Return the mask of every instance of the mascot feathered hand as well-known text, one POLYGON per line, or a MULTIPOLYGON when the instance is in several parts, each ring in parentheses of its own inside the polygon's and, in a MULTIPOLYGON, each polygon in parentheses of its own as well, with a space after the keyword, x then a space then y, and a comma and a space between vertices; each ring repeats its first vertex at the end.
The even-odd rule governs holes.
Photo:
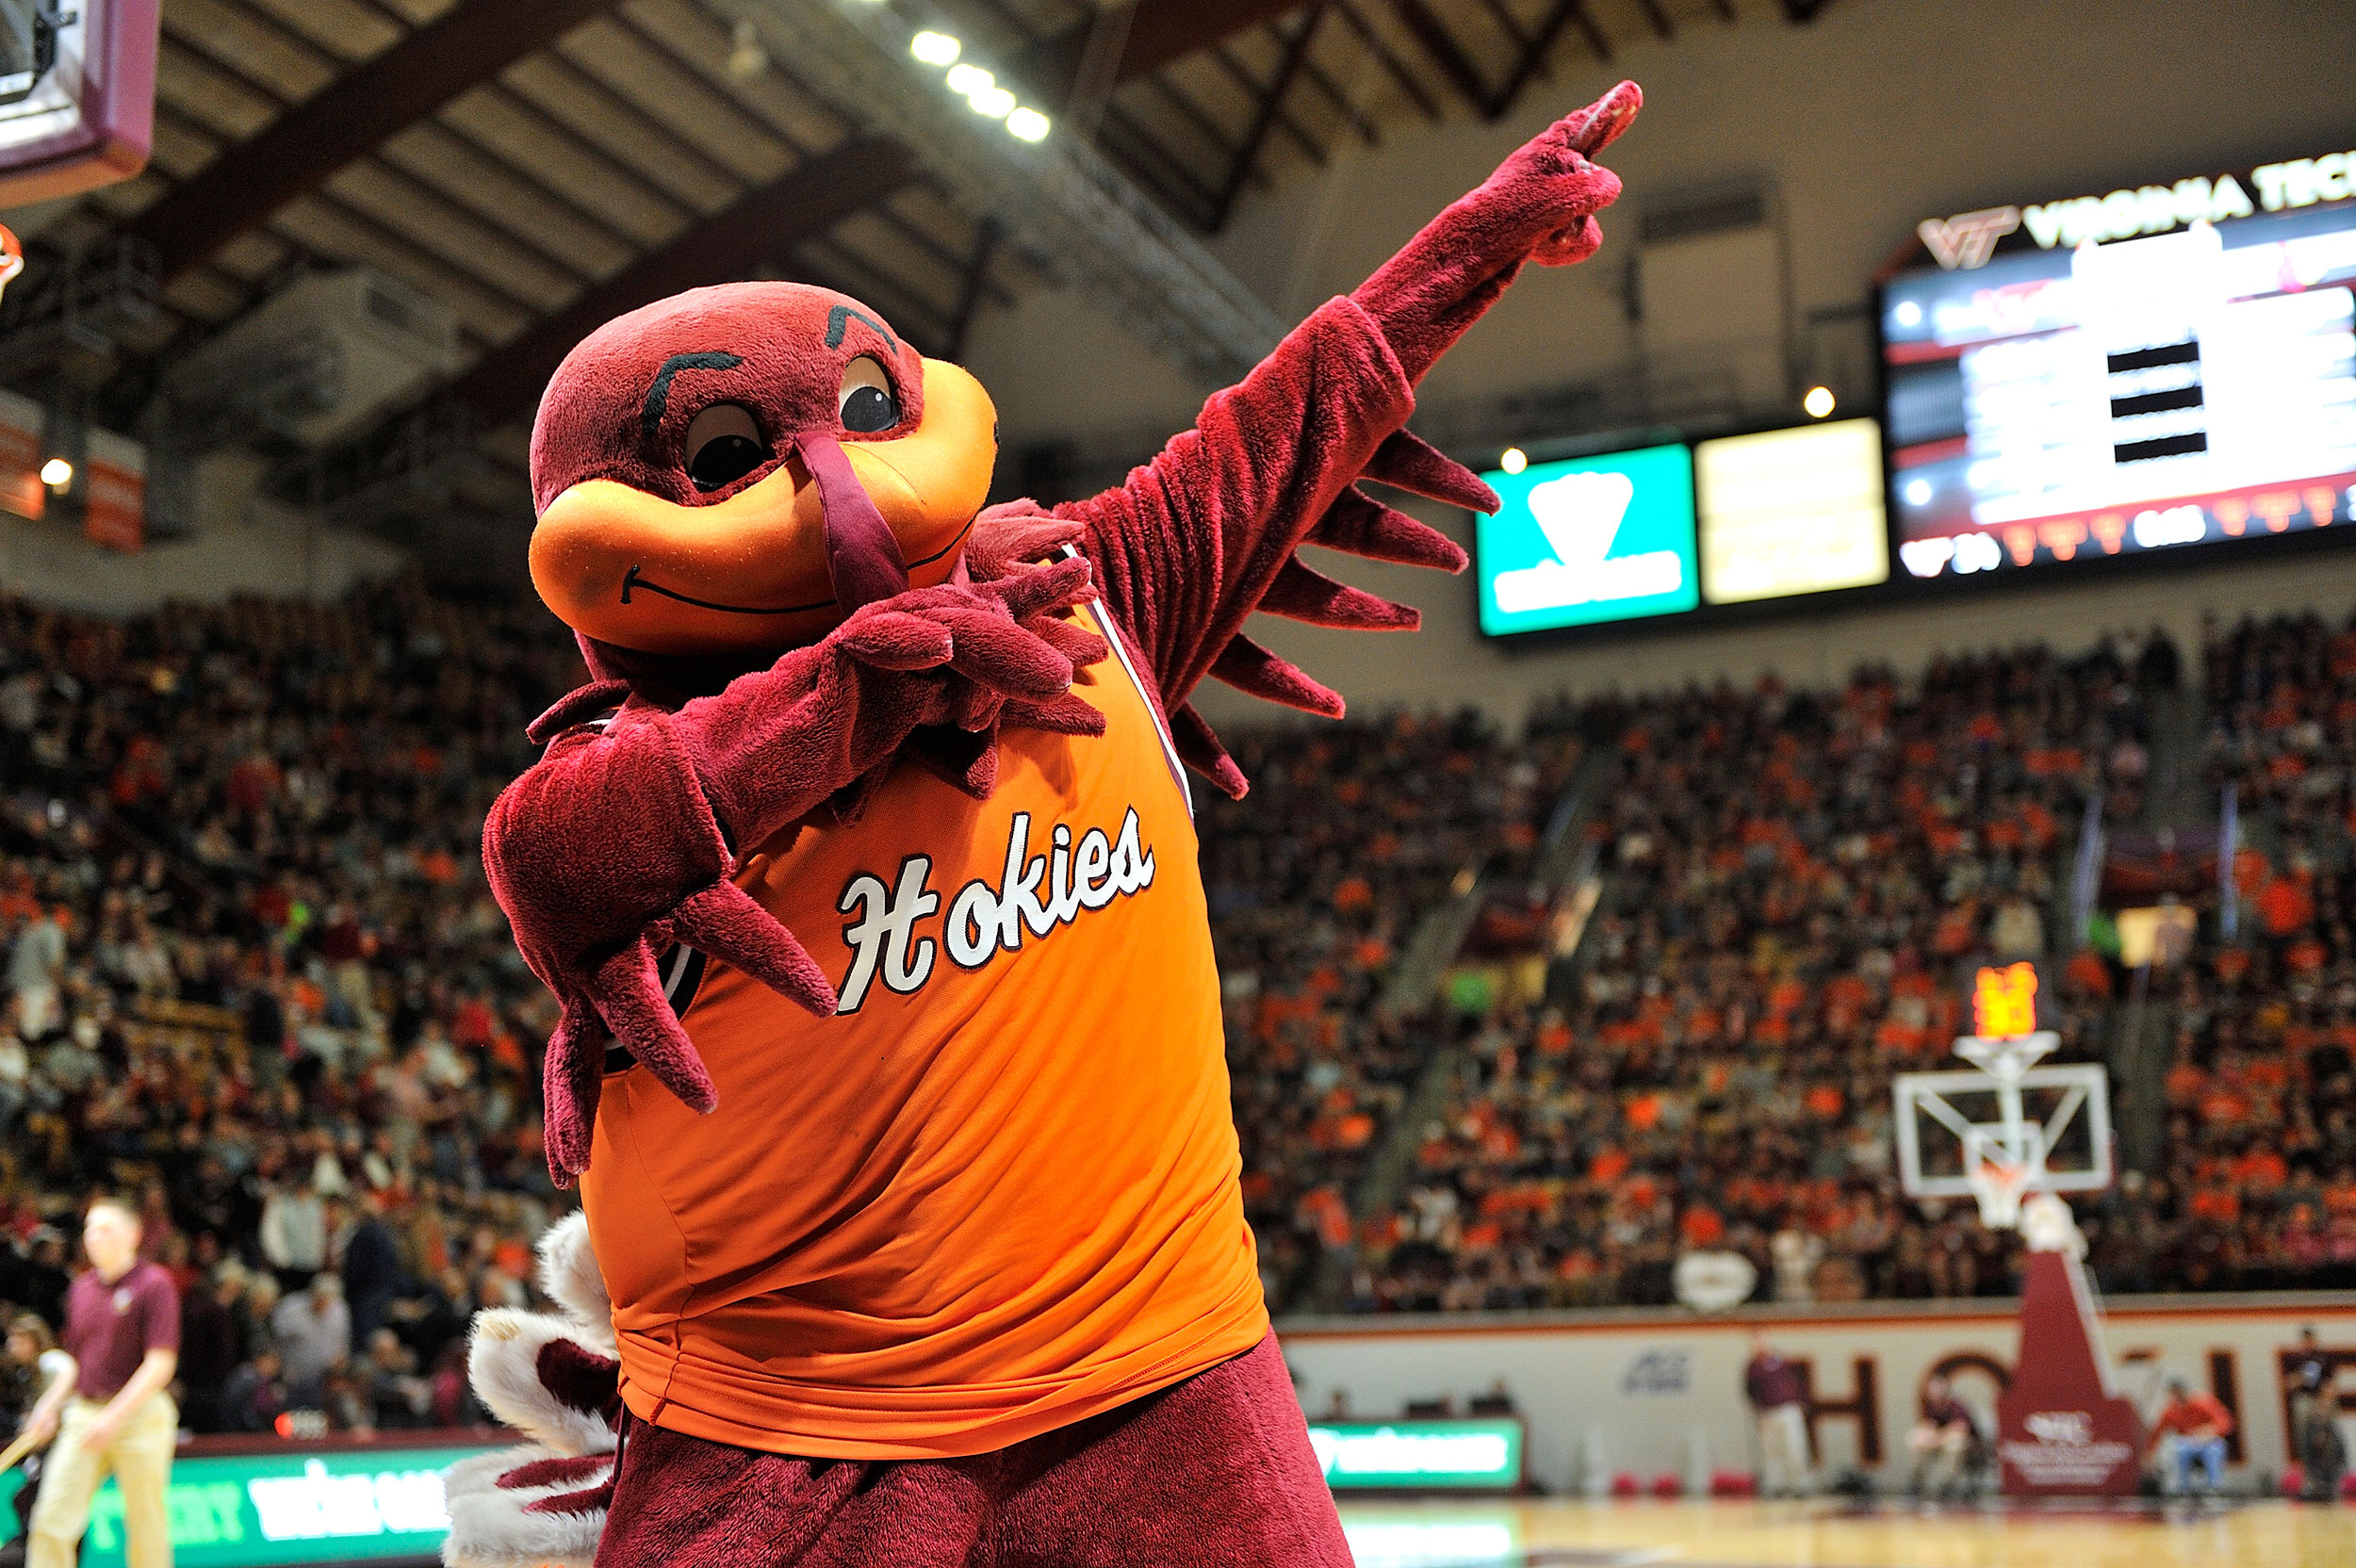
MULTIPOLYGON (((662 1455, 700 1440, 726 1453, 898 1459, 1000 1451, 1099 1413, 1146 1421, 1144 1396, 1213 1367, 1275 1366, 1286 1474, 1313 1498, 1288 1562, 1348 1560, 1324 1489, 1267 1341, 1268 1321, 1235 1186, 1215 976, 1193 857, 1185 767, 1239 797, 1246 780, 1187 697, 1205 677, 1308 712, 1339 716, 1342 699, 1241 632, 1255 611, 1331 628, 1412 629, 1417 612, 1325 577, 1299 559, 1302 545, 1454 572, 1466 564, 1455 543, 1366 493, 1362 482, 1493 511, 1486 485, 1405 430, 1418 382, 1528 265, 1584 260, 1620 183, 1591 159, 1633 119, 1641 95, 1627 83, 1529 141, 1350 295, 1327 302, 1121 487, 1072 504, 983 507, 997 450, 994 409, 973 376, 918 353, 859 301, 797 284, 754 283, 695 290, 620 318, 581 342, 550 381, 532 436, 534 585, 577 635, 595 679, 534 723, 545 752, 487 816, 484 865, 526 962, 563 1004, 546 1055, 547 1152, 559 1183, 582 1182, 611 1307, 578 1217, 553 1233, 543 1264, 566 1320, 485 1314, 473 1341, 476 1387, 534 1446, 463 1465, 451 1481, 452 1563, 586 1562, 612 1507, 607 1557, 765 1564, 740 1527, 753 1502, 724 1486, 693 1508, 662 1455), (927 1233, 1023 1239, 1020 1261, 974 1246, 926 1247, 927 1233), (1047 995, 1071 1015, 1042 1038, 1024 999, 1047 995), (1153 1009, 1120 1011, 1137 988, 1156 988, 1153 1009), (1055 1260, 1094 1259, 1075 1286, 1055 1260), (1087 1131, 1053 1118, 1084 1102, 1087 1131)), ((1255 1546, 1209 1544, 1221 1561, 1261 1561, 1255 1546)))

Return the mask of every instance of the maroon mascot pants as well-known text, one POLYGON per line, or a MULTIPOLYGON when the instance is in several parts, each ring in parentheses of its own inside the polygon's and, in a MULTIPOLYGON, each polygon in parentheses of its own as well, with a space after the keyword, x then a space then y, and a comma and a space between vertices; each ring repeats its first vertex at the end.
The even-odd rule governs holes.
POLYGON ((1250 1352, 1126 1406, 994 1452, 941 1461, 811 1460, 757 1452, 632 1422, 623 1450, 612 1510, 597 1560, 602 1568, 1344 1568, 1351 1560, 1273 1334, 1250 1352))

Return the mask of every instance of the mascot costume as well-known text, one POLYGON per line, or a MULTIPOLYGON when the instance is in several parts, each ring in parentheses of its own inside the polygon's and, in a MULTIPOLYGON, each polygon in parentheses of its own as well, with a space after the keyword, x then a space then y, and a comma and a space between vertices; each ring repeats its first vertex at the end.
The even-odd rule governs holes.
POLYGON ((551 379, 532 435, 534 585, 578 637, 595 679, 535 722, 545 757, 503 793, 485 822, 485 869, 525 959, 563 1004, 546 1056, 548 1155, 583 1208, 542 1240, 542 1281, 563 1315, 487 1312, 477 1320, 471 1371, 485 1404, 533 1442, 453 1470, 451 1564, 684 1564, 694 1568, 1347 1564, 1349 1553, 1272 1333, 1243 1213, 1217 984, 1185 768, 1238 797, 1246 780, 1186 698, 1205 676, 1306 711, 1338 716, 1341 699, 1239 632, 1255 610, 1340 629, 1413 629, 1416 612, 1329 580, 1295 558, 1301 545, 1459 571, 1457 546, 1356 488, 1362 478, 1465 507, 1496 507, 1481 482, 1404 430, 1419 380, 1530 261, 1560 266, 1590 256, 1619 182, 1591 160, 1637 111, 1628 83, 1530 141, 1352 293, 1323 305, 1120 489, 1071 505, 983 507, 996 452, 993 405, 971 375, 921 355, 857 300, 789 282, 704 287, 620 317, 581 342, 551 379))

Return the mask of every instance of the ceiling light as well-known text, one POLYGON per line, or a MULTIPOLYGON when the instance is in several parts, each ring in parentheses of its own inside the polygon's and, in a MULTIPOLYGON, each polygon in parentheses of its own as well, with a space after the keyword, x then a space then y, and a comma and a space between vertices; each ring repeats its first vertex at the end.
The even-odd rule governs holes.
POLYGON ((1524 471, 1528 465, 1528 459, 1526 453, 1518 448, 1509 448, 1500 455, 1499 464, 1503 471, 1509 474, 1518 474, 1524 471))
POLYGON ((1830 415, 1836 407, 1836 397, 1828 387, 1818 385, 1808 389, 1803 400, 1803 410, 1811 417, 1822 419, 1830 415))
POLYGON ((1007 117, 1016 105, 1015 95, 1006 89, 991 86, 968 94, 971 106, 977 112, 992 119, 1007 117))
POLYGON ((946 66, 957 60, 961 51, 961 43, 955 37, 925 29, 915 34, 910 41, 910 53, 919 62, 935 66, 946 66))
POLYGON ((1037 110, 1026 106, 1014 109, 1007 117, 1006 125, 1008 132, 1018 139, 1029 142, 1037 142, 1044 139, 1049 133, 1050 123, 1048 117, 1037 110))
POLYGON ((969 62, 957 64, 951 67, 945 78, 946 84, 951 90, 963 95, 970 95, 990 89, 994 84, 994 77, 991 72, 969 62))
POLYGON ((56 490, 62 490, 71 484, 74 472, 73 465, 63 457, 53 457, 44 464, 40 472, 40 478, 44 484, 56 490))
POLYGON ((761 43, 754 23, 748 19, 741 19, 734 24, 730 50, 724 67, 731 79, 748 81, 765 73, 772 62, 761 43))

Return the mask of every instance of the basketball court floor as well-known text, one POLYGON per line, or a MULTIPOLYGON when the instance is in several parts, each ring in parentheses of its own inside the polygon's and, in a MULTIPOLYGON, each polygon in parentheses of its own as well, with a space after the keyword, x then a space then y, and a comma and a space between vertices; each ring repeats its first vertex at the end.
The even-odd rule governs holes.
POLYGON ((1344 1504, 1341 1514, 1360 1568, 1639 1568, 1652 1564, 1715 1568, 2356 1568, 2356 1508, 2330 1509, 2270 1501, 2197 1507, 2148 1504, 1950 1508, 1933 1511, 1896 1501, 1713 1502, 1595 1502, 1540 1499, 1524 1501, 1344 1504))

